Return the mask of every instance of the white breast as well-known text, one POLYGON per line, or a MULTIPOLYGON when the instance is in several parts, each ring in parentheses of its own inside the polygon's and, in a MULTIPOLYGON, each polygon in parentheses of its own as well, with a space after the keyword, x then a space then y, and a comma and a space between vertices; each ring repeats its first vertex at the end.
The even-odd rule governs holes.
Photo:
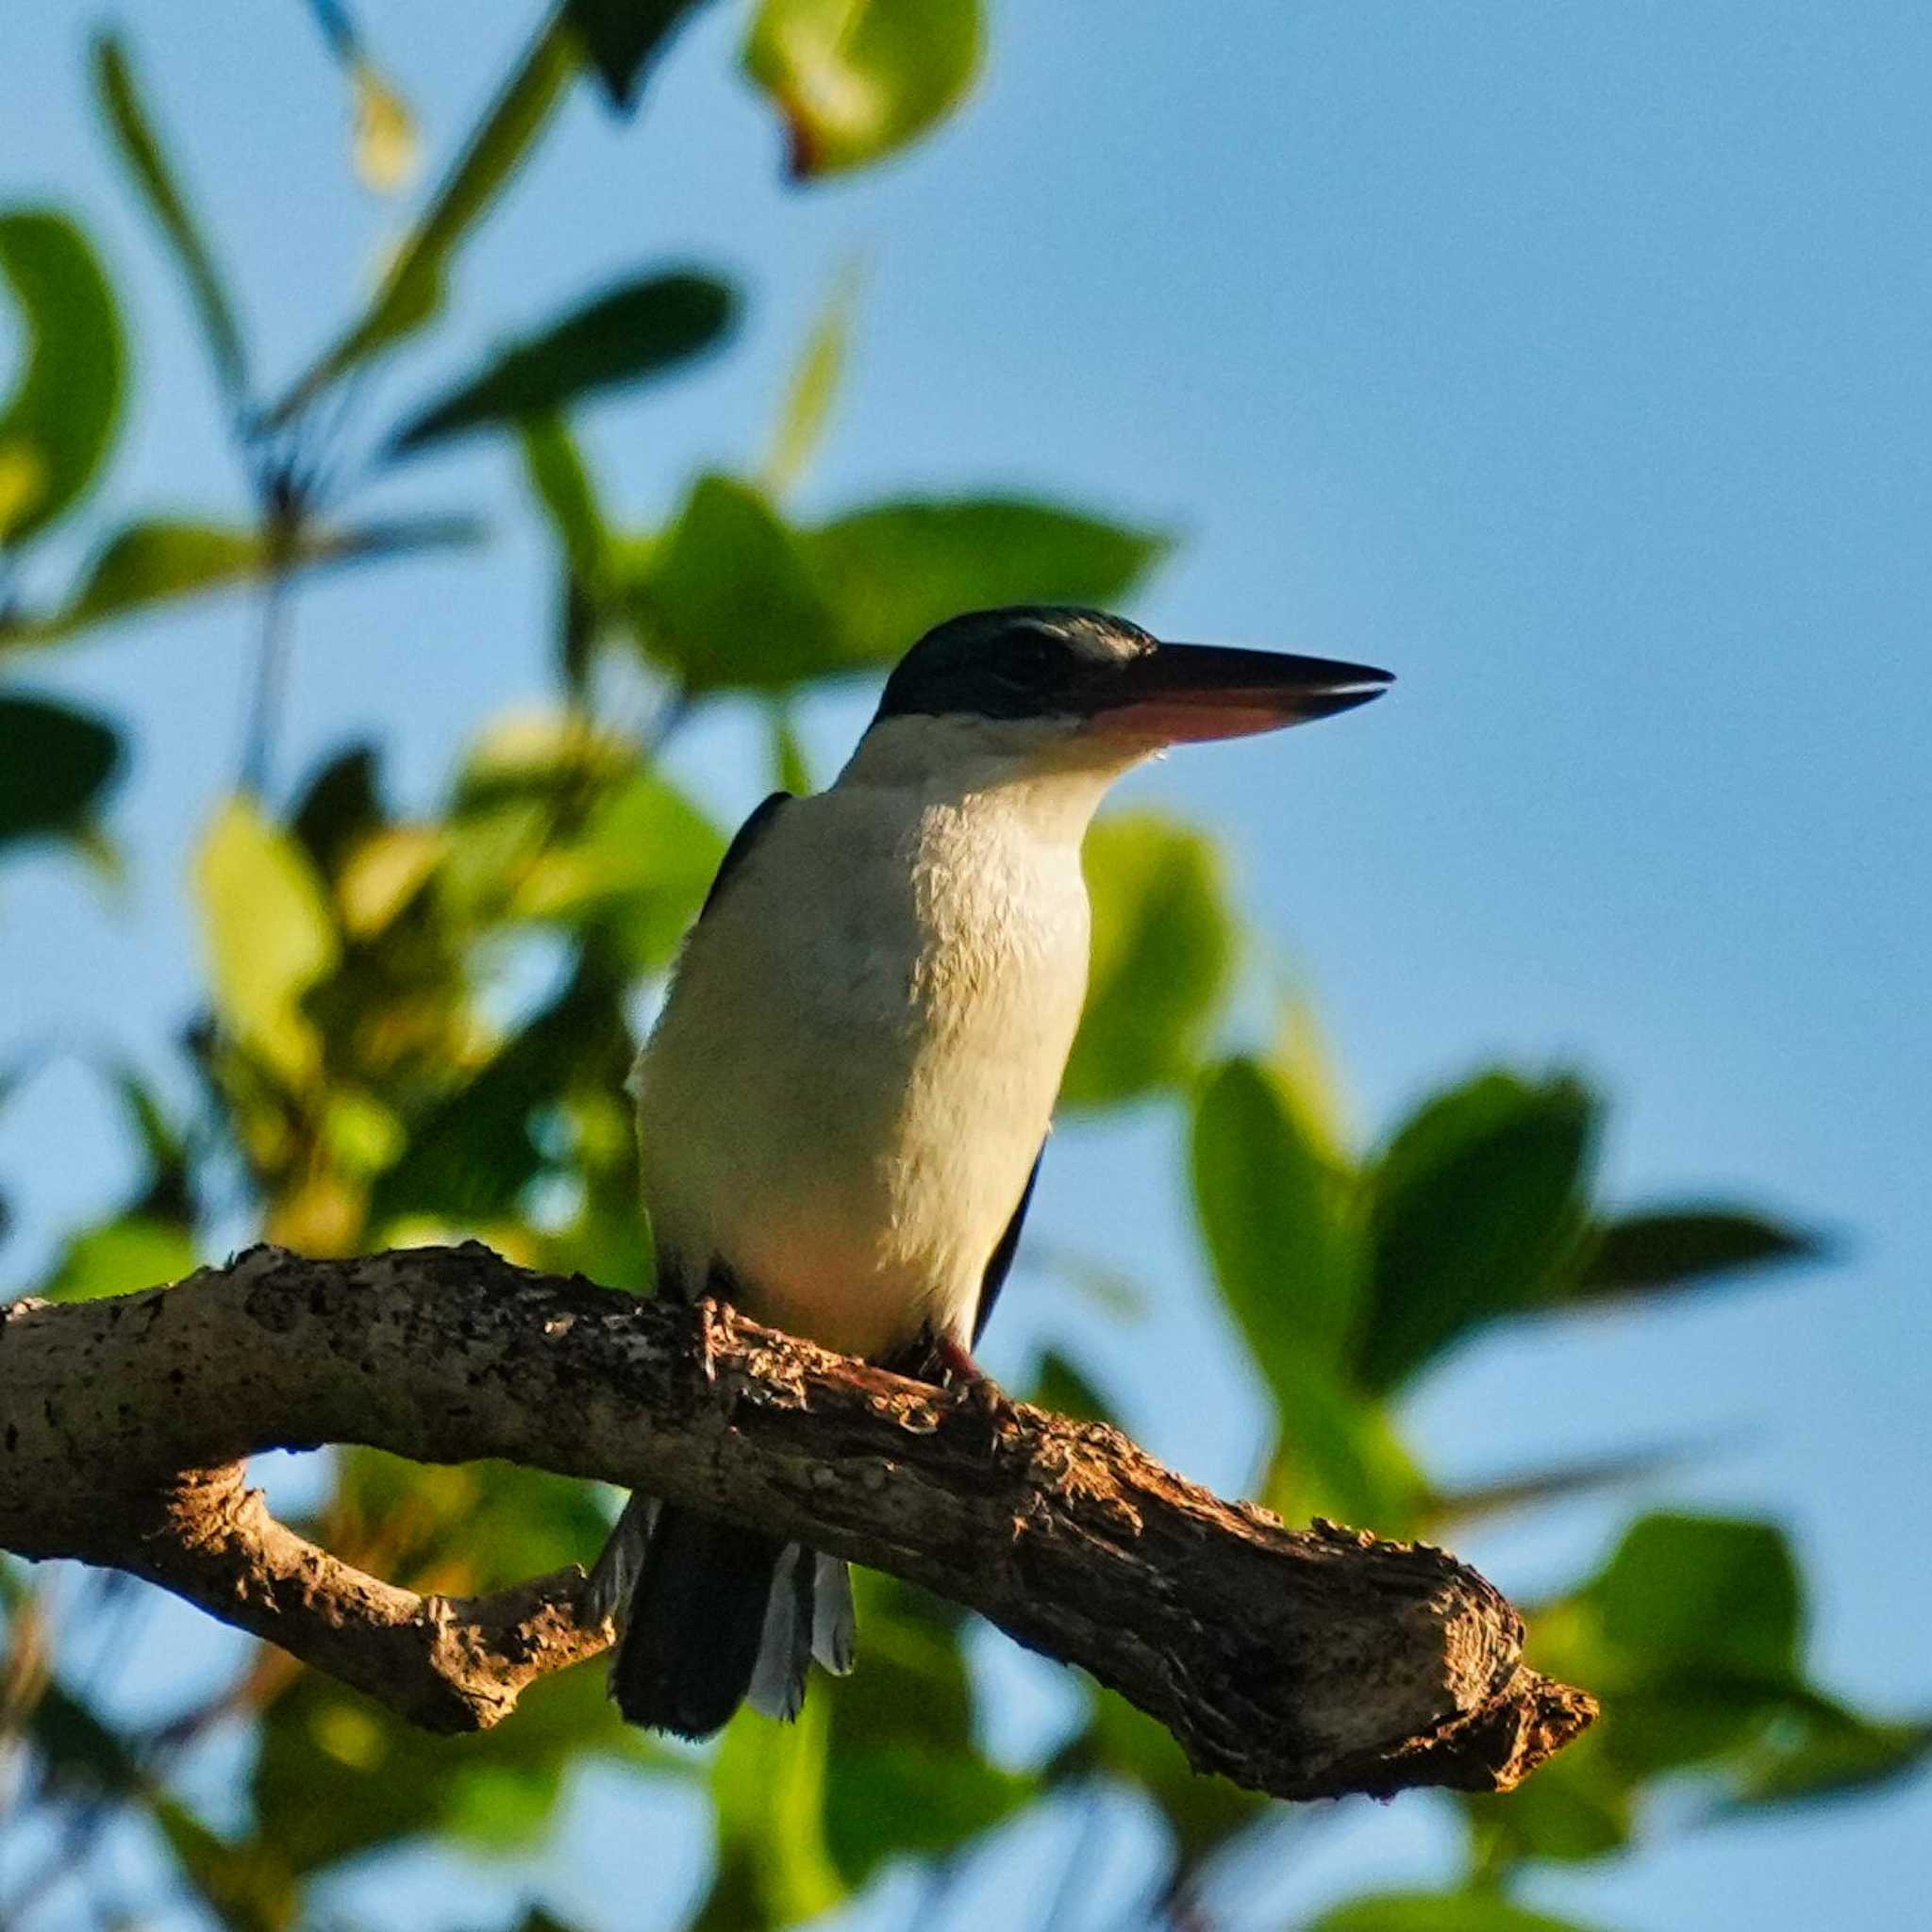
POLYGON ((875 1357, 930 1325, 967 1337, 985 1265, 1016 1207, 1044 1134, 1084 997, 1089 924, 1078 841, 1106 779, 1091 773, 1024 786, 977 784, 955 749, 939 782, 926 751, 941 722, 924 719, 910 748, 879 726, 833 791, 785 806, 691 937, 637 1076, 645 1195, 661 1257, 699 1283, 715 1257, 729 1268, 749 1312, 844 1351, 875 1357))

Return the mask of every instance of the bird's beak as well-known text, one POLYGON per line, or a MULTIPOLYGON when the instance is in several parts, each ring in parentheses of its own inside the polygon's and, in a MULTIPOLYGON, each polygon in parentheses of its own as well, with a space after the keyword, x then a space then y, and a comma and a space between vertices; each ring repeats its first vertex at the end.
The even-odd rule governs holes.
POLYGON ((1105 734, 1154 743, 1196 741, 1256 734, 1333 715, 1379 697, 1393 680, 1387 671, 1346 662, 1241 648, 1186 643, 1164 643, 1125 664, 1097 698, 1091 727, 1105 734))

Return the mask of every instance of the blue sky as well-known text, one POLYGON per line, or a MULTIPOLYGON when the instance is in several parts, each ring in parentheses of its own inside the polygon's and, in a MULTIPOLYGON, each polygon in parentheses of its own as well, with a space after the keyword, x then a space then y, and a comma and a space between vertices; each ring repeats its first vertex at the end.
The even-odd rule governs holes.
MULTIPOLYGON (((1932 439, 1932 130, 1923 110, 1932 17, 1915 8, 1738 4, 1359 8, 1011 0, 996 8, 988 81, 969 111, 900 164, 840 186, 786 190, 769 115, 732 73, 740 9, 717 8, 684 38, 629 128, 581 99, 458 273, 452 324, 384 390, 375 419, 615 272, 675 256, 740 274, 751 299, 741 345, 675 390, 596 410, 587 430, 615 501, 647 520, 698 462, 749 463, 761 451, 790 358, 842 265, 865 263, 852 377, 803 501, 824 508, 898 488, 1039 487, 1176 527, 1186 542, 1132 614, 1167 634, 1274 644, 1391 665, 1402 682, 1385 704, 1315 732, 1180 755, 1125 788, 1222 832, 1256 925, 1319 1003, 1365 1125, 1485 1057, 1582 1063, 1616 1096, 1609 1168, 1627 1195, 1714 1190, 1776 1204, 1842 1234, 1840 1263, 1750 1295, 1483 1345, 1442 1367, 1415 1402, 1417 1434, 1446 1470, 1475 1475, 1567 1451, 1683 1435, 1721 1446, 1651 1496, 1785 1516, 1814 1577, 1820 1668, 1845 1691, 1902 1710, 1932 1707, 1932 1674, 1912 1607, 1924 1598, 1932 1029, 1927 1024, 1932 439)), ((249 619, 230 605, 107 636, 32 669, 44 686, 97 696, 142 734, 116 823, 137 863, 119 901, 54 861, 9 868, 0 907, 7 1033, 108 1037, 158 1058, 199 970, 178 886, 194 831, 235 768, 249 619)), ((394 218, 349 178, 341 88, 299 7, 135 0, 119 9, 271 371, 291 371, 350 308, 394 218)), ((477 722, 544 689, 547 563, 503 452, 469 446, 413 472, 394 500, 481 507, 499 537, 480 558, 402 566, 305 594, 280 779, 358 730, 384 738, 401 794, 424 799, 477 722)), ((1038 1274, 1004 1302, 990 1363, 1017 1364, 1042 1333, 1090 1345, 1149 1444, 1213 1482, 1240 1481, 1261 1415, 1201 1296, 1166 1117, 1154 1115, 1058 1141, 1035 1215, 1042 1238, 1111 1256, 1163 1291, 1143 1324, 1111 1329, 1038 1274)), ((244 505, 178 296, 103 154, 84 87, 85 9, 13 0, 0 92, 6 197, 75 207, 107 252, 141 346, 135 408, 105 501, 240 514, 244 505)), ((1805 1928, 1908 1921, 1932 1810, 1925 1783, 1876 1803, 1693 1837, 1660 1827, 1639 1859, 1550 1881, 1540 1895, 1607 1925, 1805 1928)), ((113 1124, 79 1075, 53 1074, 0 1122, 0 1175, 21 1220, 0 1269, 25 1279, 61 1224, 95 1207, 125 1157, 113 1124)), ((527 30, 527 8, 367 2, 362 24, 441 154, 527 30)), ((1345 1818, 1281 1883, 1286 1910, 1376 1875, 1421 1880, 1446 1867, 1448 1840, 1425 1804, 1345 1818)), ((1592 1558, 1628 1503, 1470 1543, 1507 1587, 1528 1592, 1592 1558)), ((748 721, 726 717, 693 735, 678 762, 723 812, 754 799, 748 721)), ((828 763, 863 723, 860 693, 814 709, 811 741, 828 763)), ((1024 1728, 1052 1690, 1001 1660, 1024 1728)))

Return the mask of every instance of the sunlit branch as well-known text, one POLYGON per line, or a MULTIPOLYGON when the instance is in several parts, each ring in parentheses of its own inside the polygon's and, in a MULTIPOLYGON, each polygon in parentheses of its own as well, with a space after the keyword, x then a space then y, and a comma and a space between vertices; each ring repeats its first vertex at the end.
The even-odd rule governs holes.
POLYGON ((319 1262, 263 1247, 171 1288, 78 1305, 14 1304, 0 1326, 0 1544, 29 1557, 74 1557, 145 1576, 439 1730, 480 1729, 507 1714, 528 1681, 602 1649, 609 1632, 588 1623, 575 1570, 476 1600, 419 1597, 353 1569, 278 1524, 242 1482, 242 1459, 261 1450, 356 1441, 431 1463, 489 1457, 648 1491, 892 1573, 979 1610, 1028 1647, 1086 1668, 1170 1728, 1197 1767, 1286 1798, 1433 1785, 1491 1790, 1513 1786, 1591 1721, 1593 1702, 1524 1666, 1522 1619, 1485 1580, 1443 1552, 1321 1525, 1298 1534, 1255 1506, 1227 1503, 1164 1469, 1115 1431, 1003 1403, 986 1405, 898 1378, 704 1304, 694 1310, 524 1271, 469 1244, 319 1262))

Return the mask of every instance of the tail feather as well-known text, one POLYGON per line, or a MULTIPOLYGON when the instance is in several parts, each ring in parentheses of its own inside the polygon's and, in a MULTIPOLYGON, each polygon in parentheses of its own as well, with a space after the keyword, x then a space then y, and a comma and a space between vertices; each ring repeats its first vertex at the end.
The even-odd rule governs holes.
POLYGON ((748 1692, 749 1704, 765 1715, 780 1722, 794 1721, 803 1706, 812 1654, 814 1572, 812 1557, 794 1544, 786 1546, 779 1557, 769 1600, 758 1660, 748 1692))
POLYGON ((853 1669, 856 1653, 856 1615, 849 1566, 844 1559, 822 1555, 810 1559, 814 1567, 812 1611, 809 1626, 809 1654, 831 1674, 843 1676, 853 1669))
POLYGON ((745 1698, 757 1670, 774 1575, 784 1546, 775 1539, 669 1506, 660 1506, 612 1669, 611 1692, 626 1721, 696 1739, 722 1728, 745 1698))
POLYGON ((799 1715, 812 1661, 838 1676, 853 1668, 856 1617, 847 1563, 634 1494, 590 1579, 591 1613, 615 1617, 622 1632, 611 1671, 610 1692, 627 1721, 696 1739, 712 1734, 745 1702, 781 1722, 799 1715))

